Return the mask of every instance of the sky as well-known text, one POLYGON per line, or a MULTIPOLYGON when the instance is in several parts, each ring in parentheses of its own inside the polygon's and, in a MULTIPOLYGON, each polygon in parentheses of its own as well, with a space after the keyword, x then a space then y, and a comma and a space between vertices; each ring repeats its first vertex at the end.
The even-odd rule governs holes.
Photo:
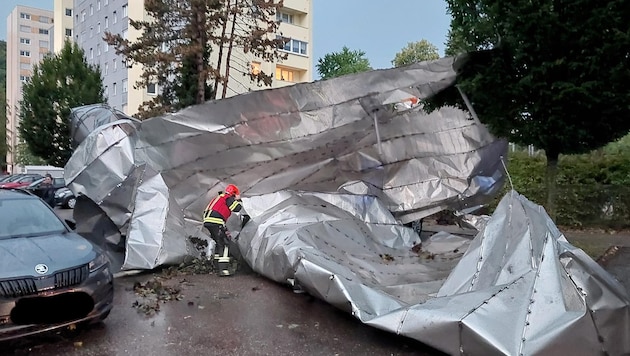
MULTIPOLYGON (((440 55, 444 56, 444 45, 450 22, 450 18, 446 11, 446 4, 443 0, 313 0, 313 42, 310 46, 314 63, 328 53, 340 51, 344 45, 353 50, 363 50, 374 69, 389 68, 396 53, 409 43, 425 39, 437 46, 440 55)), ((2 4, 0 8, 0 39, 6 40, 6 19, 17 4, 53 10, 53 0, 0 0, 2 4)), ((316 71, 313 77, 317 77, 316 71)))

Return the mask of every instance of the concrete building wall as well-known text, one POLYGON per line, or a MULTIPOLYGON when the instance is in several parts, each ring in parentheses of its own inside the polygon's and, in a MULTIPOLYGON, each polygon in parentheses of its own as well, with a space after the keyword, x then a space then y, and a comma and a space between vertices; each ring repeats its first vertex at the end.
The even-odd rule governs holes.
POLYGON ((19 125, 19 103, 22 98, 22 84, 31 78, 33 65, 38 63, 52 49, 51 36, 53 21, 53 12, 46 10, 23 6, 16 6, 7 18, 7 68, 6 87, 7 109, 6 134, 7 151, 7 169, 11 172, 16 172, 16 158, 17 146, 20 141, 18 129, 19 125))
MULTIPOLYGON (((65 13, 65 7, 68 1, 73 1, 73 38, 85 51, 88 62, 100 65, 109 105, 130 115, 136 114, 138 108, 143 102, 151 100, 160 88, 152 87, 150 93, 147 88, 135 89, 135 83, 139 81, 143 70, 142 66, 135 64, 129 68, 124 66, 122 57, 116 55, 114 49, 102 40, 105 31, 125 36, 132 42, 142 34, 129 25, 129 19, 143 20, 148 18, 144 10, 144 0, 55 0, 55 14, 65 13)), ((233 64, 240 73, 232 72, 239 80, 229 84, 228 97, 249 91, 268 88, 257 86, 241 74, 250 71, 253 62, 259 63, 259 67, 274 77, 273 88, 297 83, 312 81, 312 0, 285 0, 282 13, 286 14, 286 21, 279 27, 283 35, 297 41, 297 48, 290 47, 285 52, 289 54, 289 58, 281 63, 268 63, 256 62, 256 59, 241 52, 235 54, 233 64), (300 53, 300 46, 305 43, 305 53, 300 53)), ((59 37, 56 32, 55 39, 59 37)))
POLYGON ((63 48, 64 41, 67 39, 72 41, 74 36, 73 32, 74 24, 74 0, 54 0, 54 29, 53 44, 52 51, 57 52, 63 48))

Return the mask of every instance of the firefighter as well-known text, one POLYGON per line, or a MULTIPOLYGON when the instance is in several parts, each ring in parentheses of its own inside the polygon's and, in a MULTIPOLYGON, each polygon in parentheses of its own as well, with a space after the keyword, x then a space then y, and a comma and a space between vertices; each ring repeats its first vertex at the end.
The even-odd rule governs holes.
MULTIPOLYGON (((238 212, 242 210, 242 203, 240 197, 240 191, 235 185, 230 184, 226 187, 225 192, 219 192, 218 196, 211 200, 204 212, 204 227, 208 229, 215 244, 214 265, 219 271, 219 275, 224 276, 230 276, 233 272, 229 268, 233 261, 233 256, 229 251, 229 244, 231 237, 230 233, 226 227, 226 223, 232 212, 238 212)), ((243 214, 242 227, 246 224, 249 219, 248 214, 243 214)))

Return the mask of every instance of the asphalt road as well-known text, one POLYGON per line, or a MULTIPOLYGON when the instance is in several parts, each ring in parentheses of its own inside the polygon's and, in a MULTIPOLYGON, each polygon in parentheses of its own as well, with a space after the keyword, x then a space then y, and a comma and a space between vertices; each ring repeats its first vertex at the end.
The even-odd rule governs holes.
MULTIPOLYGON (((364 325, 348 314, 305 294, 296 294, 288 287, 271 281, 252 272, 242 271, 231 277, 220 277, 214 274, 178 275, 172 276, 158 270, 157 272, 118 277, 115 281, 115 304, 111 314, 104 322, 82 329, 51 333, 0 344, 0 355, 242 355, 444 355, 439 352, 411 339, 398 336, 364 325), (154 293, 136 294, 133 286, 148 281, 159 282, 164 290, 179 289, 176 300, 158 302, 159 310, 155 312, 154 293)), ((56 213, 63 218, 72 218, 72 211, 56 208, 56 213)), ((143 293, 147 289, 137 289, 143 293)))

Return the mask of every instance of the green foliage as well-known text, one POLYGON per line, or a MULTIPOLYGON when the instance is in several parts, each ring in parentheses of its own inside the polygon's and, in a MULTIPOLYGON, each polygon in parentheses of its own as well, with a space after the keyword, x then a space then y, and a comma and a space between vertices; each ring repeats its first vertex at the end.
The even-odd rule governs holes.
POLYGON ((453 16, 449 45, 465 49, 493 49, 487 52, 472 55, 464 66, 458 83, 474 104, 480 118, 496 135, 507 138, 512 142, 525 145, 530 144, 545 150, 547 157, 553 160, 560 154, 571 154, 589 152, 625 135, 630 129, 630 121, 626 117, 630 104, 630 72, 628 68, 630 41, 630 3, 624 0, 578 0, 558 6, 557 1, 547 0, 532 2, 528 0, 505 1, 499 0, 447 0, 449 11, 453 16))
POLYGON ((31 153, 27 144, 25 143, 18 143, 16 151, 16 163, 21 166, 32 165, 44 165, 47 163, 41 158, 36 156, 31 153))
POLYGON ((372 70, 369 61, 365 56, 365 52, 360 50, 350 50, 348 47, 344 46, 340 52, 334 52, 327 54, 322 58, 319 58, 316 67, 319 74, 322 79, 328 79, 354 73, 364 72, 372 70))
POLYGON ((439 59, 438 48, 425 39, 420 40, 422 41, 411 42, 399 52, 395 56, 391 63, 396 67, 400 67, 423 61, 439 59))
MULTIPOLYGON (((630 151, 620 154, 607 154, 597 151, 589 154, 575 155, 562 155, 559 160, 557 182, 557 211, 556 222, 561 225, 575 227, 627 228, 630 224, 630 151)), ((536 203, 545 206, 546 190, 545 180, 546 168, 546 158, 540 155, 531 157, 523 152, 511 152, 508 161, 508 168, 514 187, 517 191, 536 203)), ((503 194, 499 194, 496 203, 500 197, 510 189, 509 182, 504 188, 503 194)))
POLYGON ((20 136, 28 146, 28 153, 41 158, 48 164, 60 167, 64 167, 72 153, 69 120, 70 109, 74 107, 105 102, 100 71, 97 67, 88 64, 84 58, 84 52, 78 45, 66 41, 62 50, 57 54, 45 57, 38 65, 34 66, 31 80, 23 85, 23 98, 20 104, 20 124, 19 128, 20 136))

